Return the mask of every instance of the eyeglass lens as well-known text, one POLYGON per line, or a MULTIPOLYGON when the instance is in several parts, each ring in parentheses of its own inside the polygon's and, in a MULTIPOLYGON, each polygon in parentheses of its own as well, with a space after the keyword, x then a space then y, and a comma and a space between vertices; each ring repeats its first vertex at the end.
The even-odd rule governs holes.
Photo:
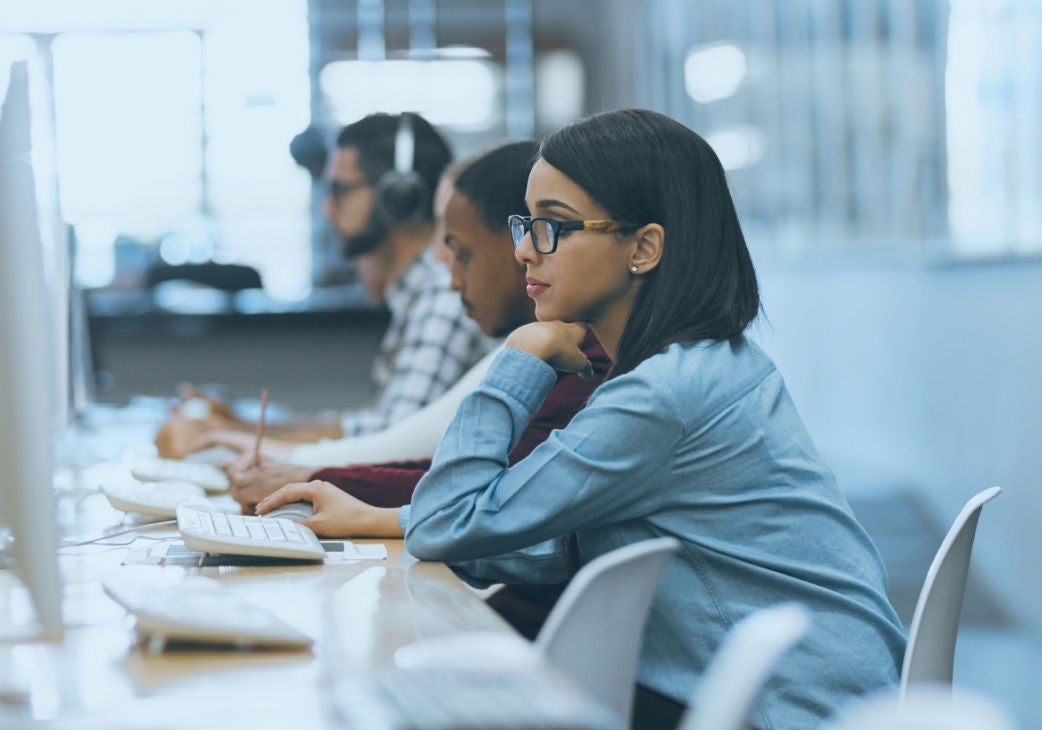
POLYGON ((554 229, 549 220, 541 219, 533 219, 531 223, 531 234, 534 246, 537 251, 545 253, 549 252, 553 249, 556 237, 554 229))
POLYGON ((513 242, 515 248, 520 246, 525 234, 525 222, 522 216, 510 216, 508 221, 513 242))
POLYGON ((533 246, 539 253, 550 253, 554 251, 556 240, 556 229, 551 220, 538 218, 527 219, 521 216, 512 216, 509 220, 511 234, 515 248, 520 246, 526 233, 530 233, 533 246))

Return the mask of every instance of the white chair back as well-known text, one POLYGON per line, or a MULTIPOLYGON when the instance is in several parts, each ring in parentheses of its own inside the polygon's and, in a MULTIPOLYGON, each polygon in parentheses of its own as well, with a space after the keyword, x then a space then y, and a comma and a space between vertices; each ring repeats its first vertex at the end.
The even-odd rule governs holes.
POLYGON ((926 576, 912 619, 901 673, 900 696, 904 698, 910 685, 920 683, 939 683, 950 685, 952 681, 955 648, 962 605, 976 529, 982 506, 1001 492, 1001 488, 996 486, 980 491, 968 501, 954 521, 936 554, 926 576))
POLYGON ((744 730, 763 686, 769 678, 771 670, 783 654, 806 634, 812 620, 810 611, 800 603, 783 603, 754 612, 737 623, 724 640, 707 668, 677 730, 744 730))
POLYGON ((644 624, 662 572, 681 544, 673 538, 657 538, 622 547, 594 559, 580 569, 555 605, 535 641, 535 646, 549 662, 567 674, 603 704, 616 712, 624 724, 629 724, 635 680, 644 624))

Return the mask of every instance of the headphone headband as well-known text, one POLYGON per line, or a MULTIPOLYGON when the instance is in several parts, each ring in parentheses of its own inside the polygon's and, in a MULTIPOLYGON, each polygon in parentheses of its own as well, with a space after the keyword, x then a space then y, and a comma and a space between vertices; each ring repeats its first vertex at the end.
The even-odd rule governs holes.
POLYGON ((381 216, 386 225, 396 226, 412 222, 422 217, 429 208, 430 191, 422 176, 414 169, 416 140, 413 125, 413 113, 403 112, 400 116, 394 140, 394 167, 383 174, 376 185, 376 213, 381 216))
POLYGON ((395 144, 394 167, 396 172, 403 174, 413 171, 415 150, 415 138, 410 114, 404 111, 401 115, 395 138, 395 144))

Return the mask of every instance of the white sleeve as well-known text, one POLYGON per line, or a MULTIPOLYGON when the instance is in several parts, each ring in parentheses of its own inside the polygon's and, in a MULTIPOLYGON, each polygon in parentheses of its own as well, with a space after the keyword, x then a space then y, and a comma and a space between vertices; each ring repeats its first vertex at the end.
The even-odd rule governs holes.
POLYGON ((495 355, 503 348, 497 347, 475 364, 447 391, 423 408, 378 432, 338 440, 327 439, 299 446, 292 451, 289 461, 295 464, 314 467, 343 466, 360 463, 380 463, 409 460, 430 459, 463 398, 478 386, 495 355))

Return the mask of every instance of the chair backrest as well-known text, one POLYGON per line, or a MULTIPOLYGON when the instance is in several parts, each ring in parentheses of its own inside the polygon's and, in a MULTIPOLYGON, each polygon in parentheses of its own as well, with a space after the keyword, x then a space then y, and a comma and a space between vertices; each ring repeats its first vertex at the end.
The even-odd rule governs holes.
POLYGON ((638 660, 645 621, 661 575, 670 559, 681 545, 674 538, 657 538, 626 546, 597 557, 579 570, 557 602, 535 640, 535 646, 549 662, 570 676, 600 702, 618 713, 624 724, 629 722, 638 660))
POLYGON ((810 611, 800 603, 784 603, 756 611, 735 624, 716 652, 700 681, 690 704, 679 723, 678 730, 744 730, 763 686, 769 677, 772 668, 783 654, 806 634, 812 620, 810 611))
POLYGON ((905 697, 909 685, 919 683, 939 683, 950 685, 952 681, 955 645, 971 555, 979 516, 983 505, 1001 492, 1001 488, 996 486, 983 490, 969 499, 953 523, 936 554, 926 576, 911 622, 901 675, 900 697, 905 697))

